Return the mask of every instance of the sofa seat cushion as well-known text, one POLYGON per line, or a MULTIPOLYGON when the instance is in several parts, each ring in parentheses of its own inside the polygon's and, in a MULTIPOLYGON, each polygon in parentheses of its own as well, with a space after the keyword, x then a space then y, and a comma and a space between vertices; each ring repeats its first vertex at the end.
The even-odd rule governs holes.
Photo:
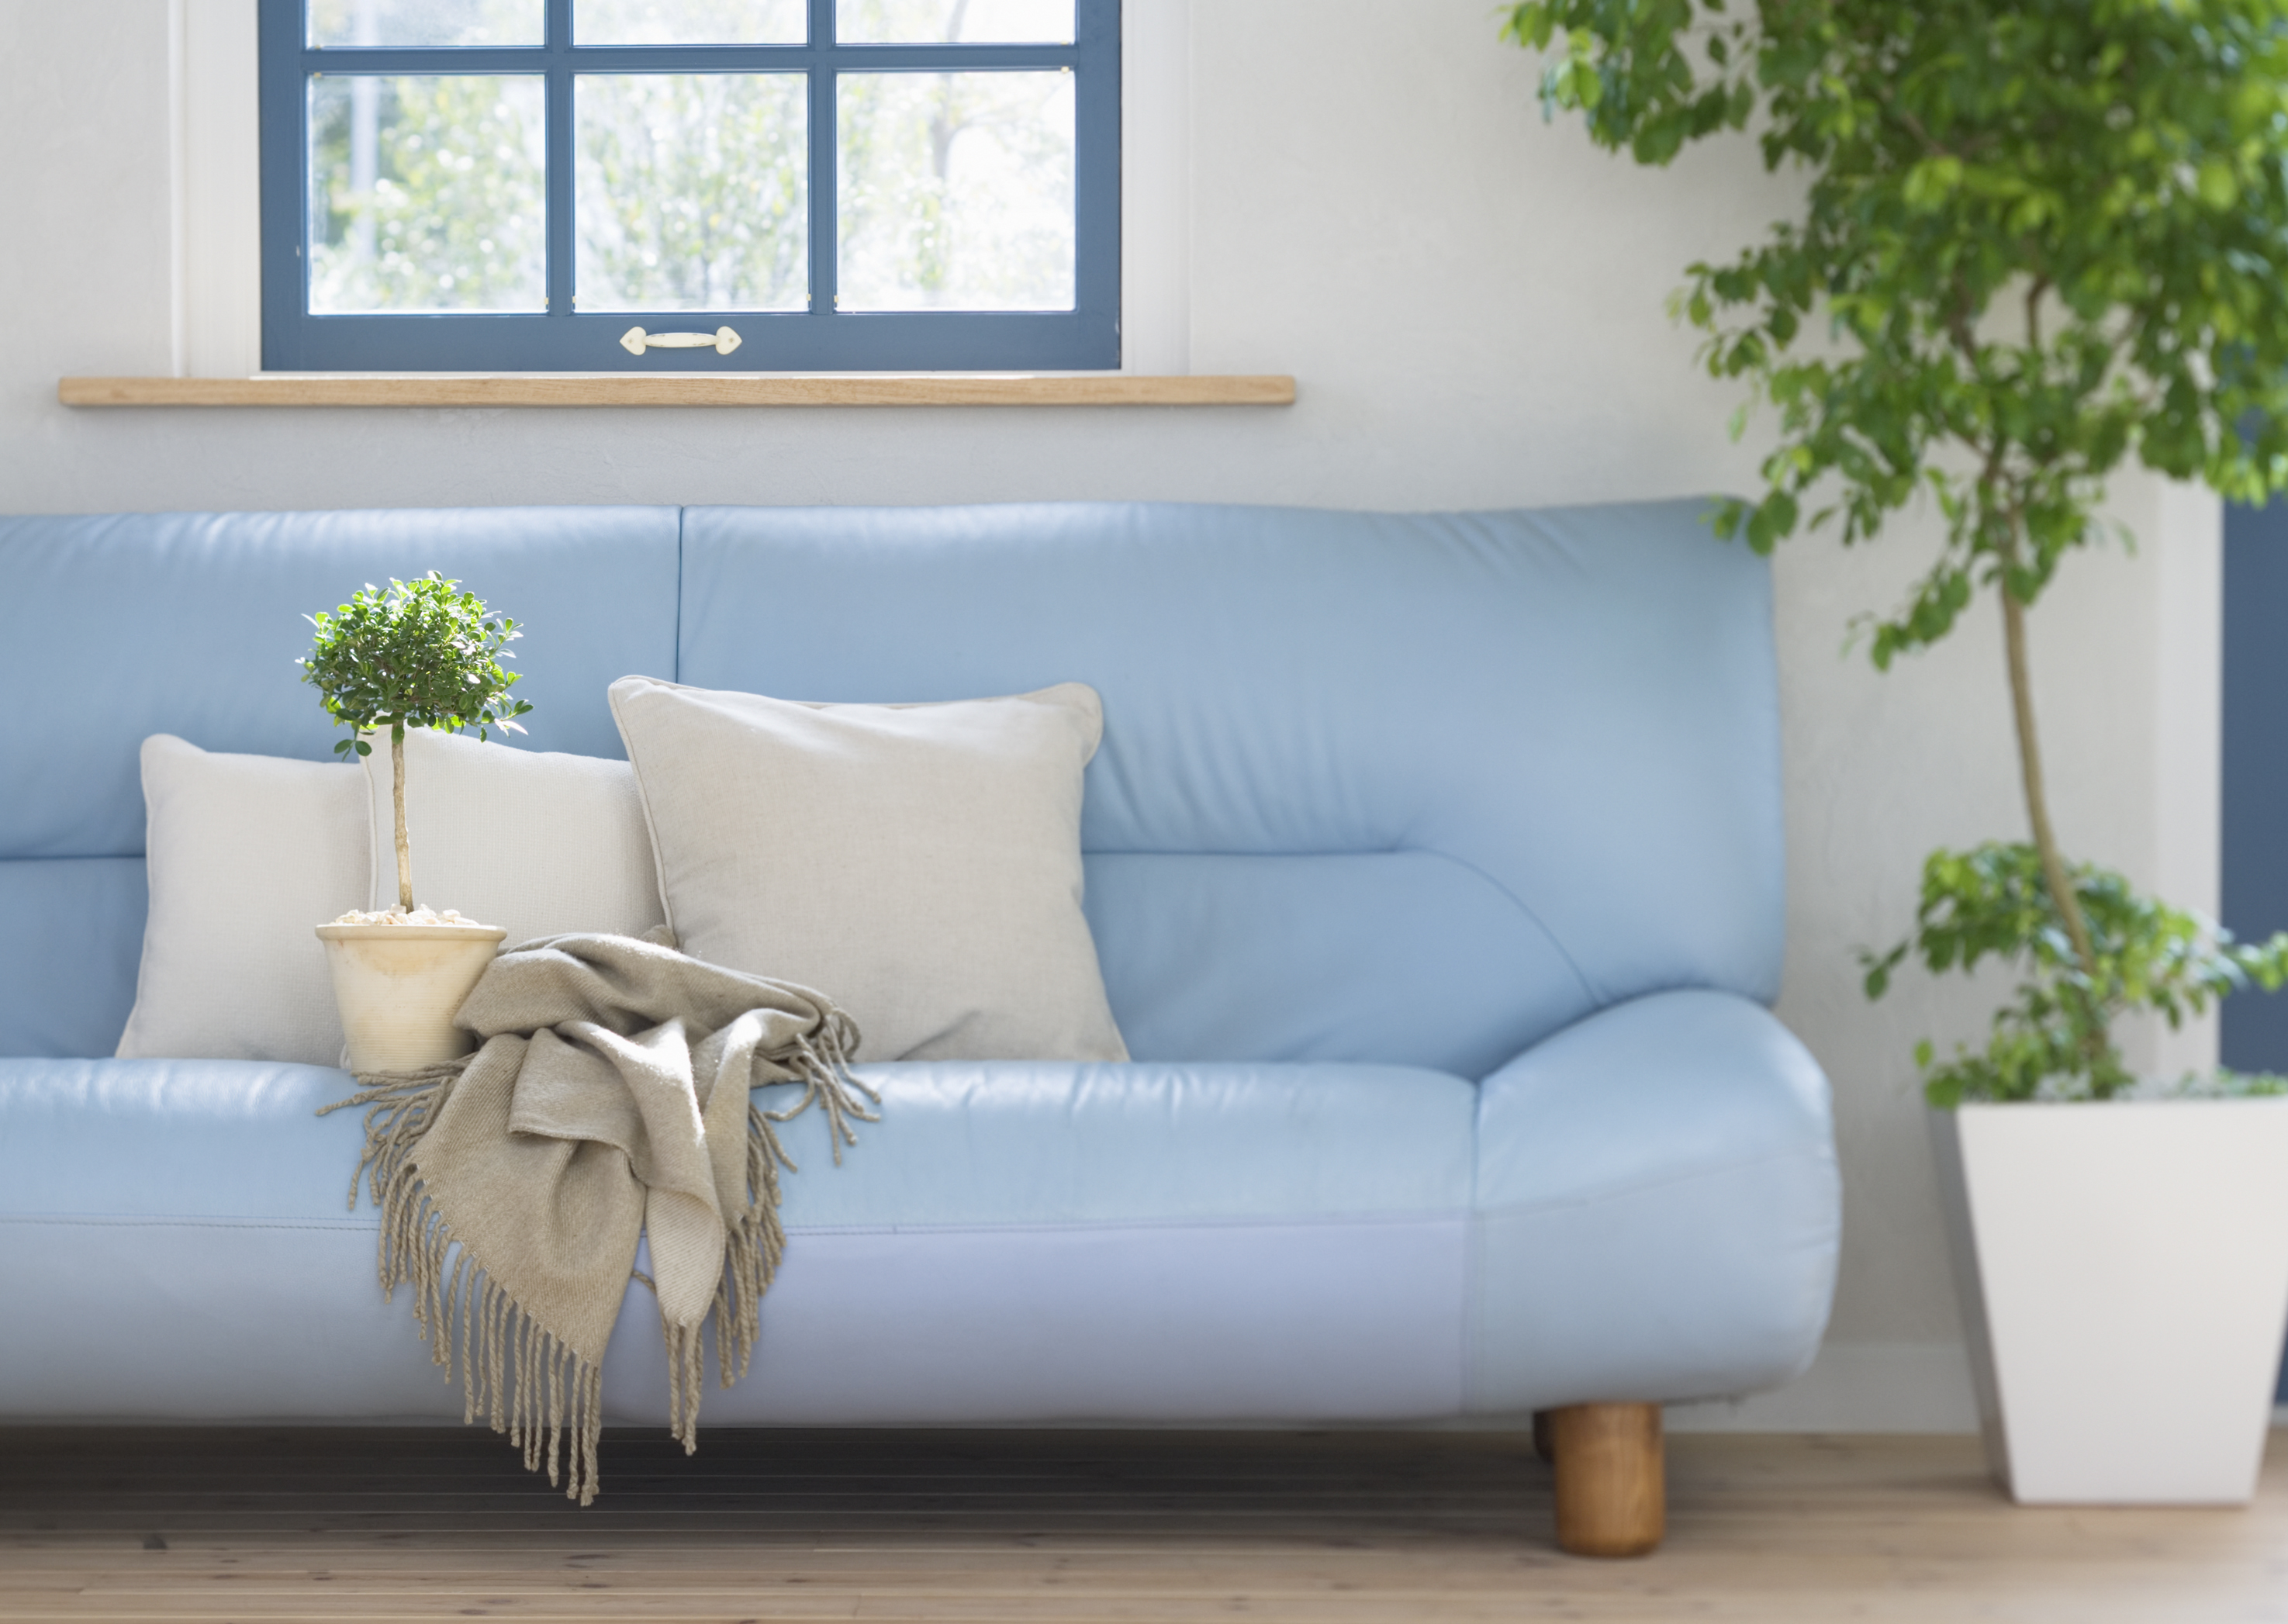
MULTIPOLYGON (((1807 1054, 1760 1006, 1726 994, 1682 990, 1627 1002, 1571 1026, 1477 1085, 1434 1071, 1357 1065, 949 1063, 865 1066, 886 1108, 836 1166, 815 1116, 787 1125, 786 1259, 767 1300, 754 1374, 704 1401, 710 1424, 1423 1420, 1601 1398, 1703 1397, 1752 1390, 1792 1374, 1816 1343, 1835 1274, 1839 1200, 1826 1091, 1807 1054)), ((375 1213, 344 1204, 360 1135, 354 1113, 310 1114, 350 1085, 329 1069, 232 1062, 0 1060, 0 1418, 457 1419, 460 1403, 414 1336, 407 1301, 384 1304, 374 1287, 375 1213)), ((606 1364, 608 1416, 649 1424, 663 1417, 666 1376, 655 1308, 632 1287, 606 1364)))
MULTIPOLYGON (((783 1213, 789 1230, 1323 1219, 1464 1212, 1470 1201, 1475 1087, 1447 1074, 1409 1067, 1331 1064, 940 1062, 861 1065, 855 1073, 884 1094, 883 1121, 860 1127, 861 1144, 834 1166, 821 1121, 805 1117, 782 1131, 803 1170, 786 1178, 783 1213)), ((784 1086, 759 1093, 761 1104, 795 1092, 784 1086)))
POLYGON ((354 1081, 335 1068, 297 1064, 207 1059, 0 1059, 0 1222, 52 1217, 354 1223, 373 1230, 378 1218, 348 1211, 346 1194, 361 1140, 357 1112, 316 1117, 317 1107, 352 1092, 354 1081))
MULTIPOLYGON (((1475 1088, 1459 1078, 1412 1068, 1370 1066, 944 1062, 865 1065, 856 1071, 885 1096, 884 1121, 858 1126, 862 1142, 836 1166, 820 1118, 808 1115, 779 1130, 802 1170, 785 1176, 783 1215, 790 1230, 1235 1220, 1466 1211, 1470 1202, 1475 1088)), ((299 1065, 203 1060, 0 1060, 0 1220, 57 1216, 377 1222, 365 1201, 353 1214, 345 1202, 360 1143, 356 1111, 314 1115, 355 1086, 342 1071, 299 1065)), ((758 1093, 767 1107, 795 1097, 785 1085, 758 1093)))
MULTIPOLYGON (((814 1116, 788 1125, 785 1142, 802 1167, 783 1180, 790 1250, 769 1297, 755 1374, 731 1392, 709 1391, 709 1422, 1420 1418, 1455 1413, 1461 1397, 1464 1287, 1476 1089, 1447 1073, 1380 1066, 962 1063, 863 1066, 886 1107, 837 1167, 814 1116)), ((239 1062, 0 1060, 0 1418, 454 1419, 460 1406, 415 1337, 408 1302, 383 1304, 374 1284, 375 1212, 345 1206, 360 1132, 355 1113, 312 1115, 351 1082, 330 1069, 239 1062)), ((657 1419, 666 1389, 655 1309, 632 1287, 607 1363, 607 1411, 617 1420, 657 1419)))
POLYGON ((349 1089, 349 1077, 331 1068, 247 1060, 0 1060, 0 1418, 115 1421, 458 1419, 460 1403, 412 1334, 408 1298, 384 1303, 374 1282, 378 1215, 346 1208, 347 1178, 360 1151, 359 1113, 310 1114, 349 1089))

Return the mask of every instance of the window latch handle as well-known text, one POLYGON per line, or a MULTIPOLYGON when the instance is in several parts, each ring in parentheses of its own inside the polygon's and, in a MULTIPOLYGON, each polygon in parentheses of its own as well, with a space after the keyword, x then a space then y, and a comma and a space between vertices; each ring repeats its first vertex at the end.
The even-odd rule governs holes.
POLYGON ((712 334, 695 332, 648 333, 640 326, 630 329, 618 341, 632 354, 642 355, 649 348, 691 348, 711 347, 719 354, 729 354, 742 344, 741 337, 728 326, 720 327, 712 334))

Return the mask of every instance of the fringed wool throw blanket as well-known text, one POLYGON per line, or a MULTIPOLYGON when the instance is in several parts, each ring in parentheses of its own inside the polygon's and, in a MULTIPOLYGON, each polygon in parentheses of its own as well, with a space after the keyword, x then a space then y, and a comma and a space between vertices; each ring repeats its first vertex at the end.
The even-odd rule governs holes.
POLYGON ((493 961, 457 1018, 482 1044, 473 1057, 417 1073, 360 1075, 361 1091, 334 1106, 367 1105, 363 1175, 383 1212, 378 1273, 385 1293, 409 1282, 420 1333, 449 1374, 458 1353, 467 1420, 483 1414, 557 1483, 565 1434, 571 1436, 567 1493, 586 1505, 595 1497, 601 1415, 600 1363, 635 1263, 639 1236, 646 1234, 669 1363, 671 1424, 688 1452, 695 1449, 707 1316, 714 1314, 719 1380, 727 1388, 747 1371, 760 1302, 782 1256, 778 1171, 793 1168, 773 1129, 815 1104, 826 1113, 836 1159, 878 1097, 846 1070, 859 1038, 852 1020, 814 991, 705 964, 647 939, 569 934, 526 943, 493 961), (794 1103, 768 1113, 750 1105, 751 1085, 801 1084, 794 1103))

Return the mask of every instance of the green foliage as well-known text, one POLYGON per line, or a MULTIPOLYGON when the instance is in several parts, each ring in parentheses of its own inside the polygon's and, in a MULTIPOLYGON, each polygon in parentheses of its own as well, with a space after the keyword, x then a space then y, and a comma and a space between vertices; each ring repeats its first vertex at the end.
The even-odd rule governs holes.
POLYGON ((1936 851, 1926 860, 1915 931, 1885 955, 1863 954, 1867 995, 1881 998, 1894 971, 1911 953, 1933 972, 1970 971, 1989 956, 2017 966, 2022 977, 2012 1002, 1997 1012, 1984 1052, 1960 1048, 1942 1063, 1927 1041, 1916 1051, 1928 1100, 1943 1109, 1963 1099, 2114 1098, 2136 1086, 2109 1033, 2112 1018, 2133 1008, 2157 1010, 2173 1028, 2216 999, 2252 982, 2274 991, 2288 981, 2288 931, 2260 946, 2239 944, 2208 921, 2138 895, 2119 875, 2080 865, 2070 876, 2092 940, 2095 972, 2080 964, 2057 906, 2044 884, 2040 858, 2033 845, 1990 843, 1964 852, 1936 851))
POLYGON ((1071 86, 1069 75, 973 73, 846 75, 838 82, 841 187, 838 218, 845 305, 998 307, 1060 306, 1072 297, 1074 165, 1071 86), (965 153, 966 178, 956 176, 956 152, 965 153))
POLYGON ((429 727, 455 732, 474 727, 484 739, 493 725, 521 733, 515 718, 533 709, 528 701, 510 699, 508 690, 519 678, 498 663, 513 656, 504 646, 522 635, 511 618, 493 615, 478 598, 433 571, 411 582, 392 580, 385 592, 367 585, 335 611, 307 617, 316 629, 314 651, 296 662, 303 668, 302 680, 317 686, 326 712, 354 733, 334 746, 336 755, 370 755, 370 747, 354 734, 387 727, 401 739, 406 727, 429 727))
MULTIPOLYGON (((809 300, 808 79, 799 73, 584 73, 574 113, 576 306, 583 311, 803 309, 809 300)), ((544 107, 540 80, 520 74, 387 75, 323 73, 311 82, 311 308, 322 312, 543 309, 545 302, 544 107)), ((1074 159, 1070 75, 1053 72, 845 73, 837 80, 840 289, 845 307, 1061 307, 1072 298, 1074 159)), ((576 24, 628 39, 747 40, 765 16, 751 0, 679 0, 671 22, 632 1, 576 24)), ((951 0, 845 0, 838 15, 846 36, 958 39, 968 7, 951 0)), ((469 44, 512 39, 534 12, 489 3, 453 10, 469 44)), ((351 10, 329 2, 315 13, 323 37, 346 40, 354 31, 351 10)), ((774 13, 800 30, 799 4, 774 13)))
POLYGON ((584 76, 580 82, 577 214, 581 224, 579 305, 584 309, 779 309, 804 307, 808 295, 805 79, 798 75, 679 74, 584 76))
POLYGON ((312 95, 312 308, 316 311, 542 309, 545 297, 543 99, 538 80, 515 75, 324 75, 314 82, 312 95), (373 144, 370 185, 358 186, 356 147, 366 139, 373 144), (371 99, 369 134, 360 135, 359 98, 371 99))
POLYGON ((1866 540, 1920 490, 1933 494, 1947 522, 1947 544, 1902 607, 1875 621, 1871 652, 1877 665, 1946 636, 1979 587, 2001 581, 2022 605, 2034 602, 2065 552, 2091 540, 2106 477, 2127 458, 2251 502, 2288 484, 2288 4, 2268 0, 1529 0, 1509 12, 1507 33, 1545 51, 1544 106, 1582 109, 1595 140, 1664 164, 1692 139, 1755 125, 1766 165, 1808 174, 1804 212, 1728 263, 1694 265, 1677 308, 1709 336, 1702 356, 1713 376, 1744 379, 1776 408, 1781 432, 1760 501, 1728 503, 1720 523, 1762 552, 1799 527, 1838 521, 1846 544, 1866 540), (1823 319, 1829 343, 1798 345, 1823 319))
POLYGON ((2221 1068, 2206 1077, 2186 1076, 2173 1088, 2161 1091, 2160 1097, 2188 1098, 2244 1098, 2288 1095, 2288 1077, 2275 1073, 2245 1073, 2221 1068))
POLYGON ((1800 527, 1834 525, 1847 546, 1874 538, 1890 515, 1927 494, 1945 520, 1945 543, 1902 607, 1871 621, 1876 666, 1945 638, 1982 586, 2000 588, 2033 845, 1991 845, 1929 857, 1915 933, 1887 955, 1867 957, 1866 991, 1878 997, 1911 951, 1935 972, 2001 958, 2024 976, 1982 1053, 1917 1051, 1930 1100, 2114 1097, 2135 1085, 2109 1035, 2117 1015, 2149 1008, 2173 1025, 2251 978, 2271 990, 2288 974, 2288 937, 2240 947, 2203 921, 2136 895, 2118 875, 2063 863, 2045 812, 2022 621, 2068 552, 2093 540, 2107 478, 2127 461, 2252 502, 2288 486, 2288 0, 1528 0, 1509 9, 1506 33, 1545 53, 1544 107, 1580 109, 1595 140, 1655 165, 1718 131, 1754 130, 1767 168, 1805 176, 1803 210, 1728 262, 1692 265, 1674 310, 1707 335, 1702 362, 1776 408, 1779 431, 1759 499, 1722 503, 1718 529, 1764 553, 1800 527))

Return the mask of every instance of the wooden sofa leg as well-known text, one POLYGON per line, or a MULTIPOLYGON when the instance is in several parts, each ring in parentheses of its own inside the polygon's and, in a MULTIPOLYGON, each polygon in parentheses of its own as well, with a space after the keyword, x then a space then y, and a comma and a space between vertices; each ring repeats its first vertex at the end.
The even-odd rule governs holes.
POLYGON ((1553 1456, 1557 1540, 1561 1549, 1577 1557, 1622 1557, 1648 1554, 1657 1548, 1664 1533, 1664 1486, 1662 1412, 1656 1404, 1580 1404, 1545 1412, 1553 1456))

